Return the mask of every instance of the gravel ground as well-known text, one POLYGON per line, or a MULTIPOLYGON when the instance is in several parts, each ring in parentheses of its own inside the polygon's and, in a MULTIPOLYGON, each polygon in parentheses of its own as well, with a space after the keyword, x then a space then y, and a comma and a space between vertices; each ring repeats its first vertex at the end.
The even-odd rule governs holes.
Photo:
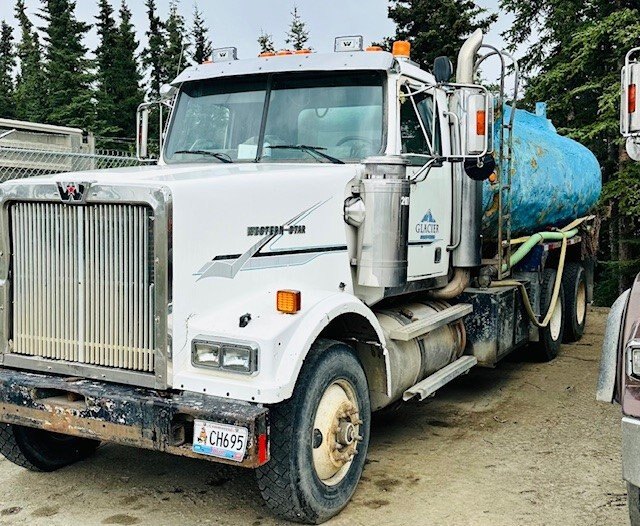
MULTIPOLYGON (((329 524, 350 526, 379 524, 400 525, 600 525, 627 525, 625 489, 620 476, 620 408, 597 403, 594 398, 601 340, 607 311, 593 308, 589 316, 586 336, 576 345, 564 345, 561 356, 551 364, 533 363, 523 351, 492 370, 477 369, 443 389, 429 402, 405 405, 394 420, 374 425, 369 456, 363 479, 350 506, 329 524)), ((250 471, 106 444, 90 460, 51 474, 29 473, 0 458, 0 524, 50 525, 133 524, 204 524, 265 526, 278 524, 263 505, 250 471)))

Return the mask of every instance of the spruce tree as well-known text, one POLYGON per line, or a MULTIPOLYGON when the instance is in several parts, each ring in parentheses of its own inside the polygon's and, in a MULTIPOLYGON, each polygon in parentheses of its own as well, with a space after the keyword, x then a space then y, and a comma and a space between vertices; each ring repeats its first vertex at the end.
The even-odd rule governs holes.
POLYGON ((395 38, 385 39, 388 47, 393 40, 407 40, 411 42, 412 48, 412 59, 424 67, 430 69, 435 58, 443 55, 455 60, 458 52, 467 37, 477 29, 487 30, 492 23, 498 18, 496 14, 486 16, 486 10, 477 6, 476 2, 471 0, 392 0, 388 11, 390 19, 394 21, 397 27, 395 38))
POLYGON ((17 54, 19 61, 19 66, 14 97, 16 109, 16 117, 21 120, 36 122, 44 121, 44 107, 46 99, 46 90, 42 58, 42 51, 38 36, 27 14, 24 0, 16 0, 15 15, 19 23, 21 35, 17 48, 17 54))
POLYGON ((201 12, 196 4, 194 7, 193 24, 191 35, 193 39, 193 49, 192 58, 195 64, 200 64, 211 57, 212 51, 212 45, 211 41, 208 37, 209 30, 206 26, 201 12))
POLYGON ((13 30, 3 19, 0 25, 0 118, 15 118, 14 88, 13 73, 13 69, 16 63, 13 41, 13 30))
POLYGON ((141 88, 142 77, 137 60, 137 51, 139 43, 136 39, 136 32, 131 20, 132 15, 125 1, 122 0, 119 12, 120 22, 117 32, 114 68, 114 97, 117 102, 112 123, 123 137, 135 138, 136 128, 135 118, 138 105, 144 101, 144 94, 141 88))
POLYGON ((190 46, 186 28, 185 19, 179 11, 179 0, 171 0, 169 7, 169 15, 166 23, 167 41, 164 58, 166 69, 166 75, 165 82, 172 80, 185 68, 190 46))
POLYGON ((87 50, 82 41, 90 26, 75 17, 76 2, 72 0, 43 0, 43 7, 39 16, 47 23, 44 28, 46 47, 45 77, 47 94, 44 119, 49 123, 91 129, 95 120, 92 87, 92 77, 90 73, 90 62, 87 58, 87 50))
POLYGON ((115 78, 115 64, 118 51, 117 46, 118 37, 114 15, 114 11, 109 0, 99 0, 99 12, 96 25, 99 43, 95 51, 95 64, 97 69, 96 78, 97 82, 96 99, 96 130, 101 135, 108 135, 115 134, 119 131, 113 120, 115 110, 119 102, 116 97, 115 86, 118 79, 115 78))
POLYGON ((149 24, 149 28, 146 34, 148 38, 148 44, 142 55, 143 59, 143 66, 148 70, 149 76, 149 86, 148 95, 150 99, 158 99, 160 95, 160 88, 166 80, 167 74, 167 69, 164 61, 166 53, 166 33, 165 26, 158 15, 155 0, 146 0, 147 13, 149 24))
POLYGON ((306 24, 299 15, 297 6, 294 6, 292 13, 291 12, 292 19, 286 36, 285 43, 290 46, 295 50, 309 49, 307 45, 309 38, 309 32, 306 28, 306 24))
POLYGON ((275 52, 275 47, 272 35, 264 32, 262 29, 257 41, 260 49, 260 53, 267 53, 271 52, 271 53, 275 52))

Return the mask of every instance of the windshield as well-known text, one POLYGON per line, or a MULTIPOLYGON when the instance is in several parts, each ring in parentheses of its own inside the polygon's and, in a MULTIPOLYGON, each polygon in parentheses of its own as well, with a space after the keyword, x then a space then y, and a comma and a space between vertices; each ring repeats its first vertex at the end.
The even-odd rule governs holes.
POLYGON ((383 145, 383 75, 378 72, 349 72, 336 74, 286 74, 237 78, 210 79, 188 83, 183 88, 176 104, 175 113, 166 143, 165 159, 168 163, 193 162, 352 162, 380 153, 383 145))

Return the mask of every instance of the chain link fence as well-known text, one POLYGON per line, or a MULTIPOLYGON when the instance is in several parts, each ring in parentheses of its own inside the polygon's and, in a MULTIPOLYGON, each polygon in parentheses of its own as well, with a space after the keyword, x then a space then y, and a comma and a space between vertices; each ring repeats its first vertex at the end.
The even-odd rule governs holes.
POLYGON ((140 161, 135 157, 121 152, 109 151, 96 151, 96 153, 84 153, 44 150, 33 148, 23 148, 0 145, 0 183, 11 179, 58 173, 148 165, 153 163, 140 161))

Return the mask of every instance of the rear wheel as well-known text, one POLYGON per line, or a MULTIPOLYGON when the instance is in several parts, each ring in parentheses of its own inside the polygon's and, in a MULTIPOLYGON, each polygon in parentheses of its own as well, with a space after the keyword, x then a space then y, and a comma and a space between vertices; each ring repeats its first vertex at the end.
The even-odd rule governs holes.
POLYGON ((579 263, 575 262, 569 262, 566 266, 562 280, 562 284, 565 294, 565 306, 564 310, 565 322, 564 341, 569 343, 579 341, 584 333, 586 323, 587 311, 587 288, 586 273, 583 266, 579 263))
POLYGON ((640 489, 627 481, 627 494, 628 508, 631 526, 640 526, 640 489))
MULTIPOLYGON (((563 287, 560 287, 558 297, 549 322, 547 326, 539 329, 539 338, 538 353, 541 359, 545 361, 550 361, 556 358, 559 352, 563 336, 565 324, 564 310, 565 300, 563 287)), ((540 301, 541 309, 541 316, 546 316, 550 308, 557 274, 556 269, 545 269, 543 272, 543 278, 540 301)))
POLYGON ((33 471, 48 472, 53 471, 88 457, 93 454, 99 445, 99 441, 63 435, 33 428, 1 423, 0 428, 0 454, 15 464, 33 471))
POLYGON ((350 347, 335 341, 319 340, 314 346, 302 369, 292 398, 271 408, 271 458, 268 463, 256 470, 258 485, 267 504, 274 513, 287 520, 313 524, 321 523, 338 514, 346 505, 352 496, 361 477, 368 446, 371 414, 367 382, 361 364, 350 347))

